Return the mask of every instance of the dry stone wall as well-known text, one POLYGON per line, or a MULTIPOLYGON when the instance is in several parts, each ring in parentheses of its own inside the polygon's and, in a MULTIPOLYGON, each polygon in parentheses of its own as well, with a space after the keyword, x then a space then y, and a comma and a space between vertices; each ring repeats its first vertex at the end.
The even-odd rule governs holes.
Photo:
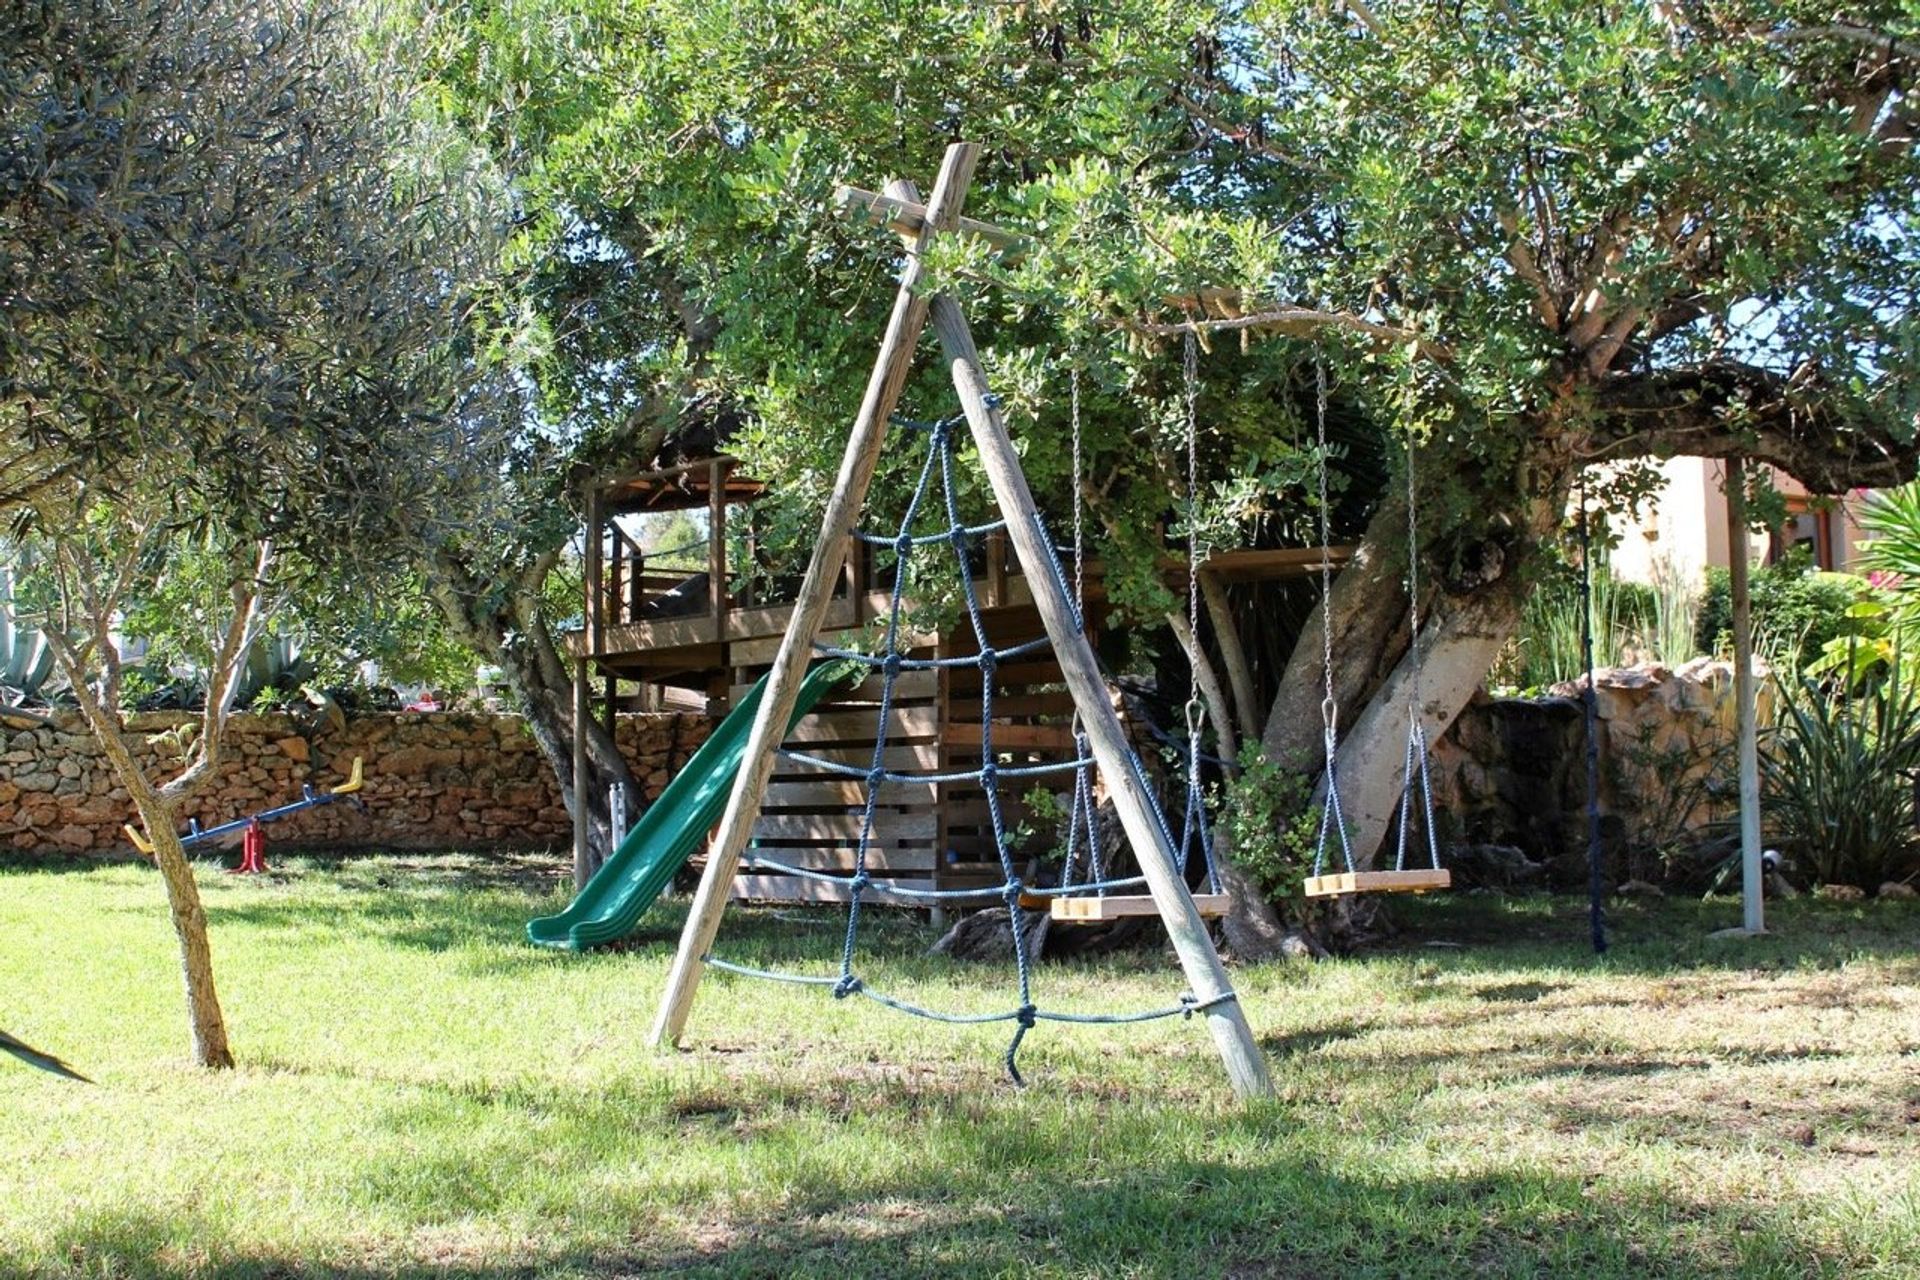
MULTIPOLYGON (((364 810, 343 801, 295 814, 269 827, 274 846, 343 849, 448 848, 540 848, 565 844, 572 834, 553 776, 520 716, 454 713, 368 714, 316 728, 284 715, 234 716, 216 779, 197 796, 187 813, 207 826, 299 799, 303 783, 322 790, 344 780, 356 756, 364 759, 364 810)), ((132 852, 120 826, 132 819, 126 794, 75 712, 60 712, 51 728, 0 728, 0 850, 53 855, 112 855, 132 852)), ((616 736, 649 800, 660 792, 709 731, 708 718, 687 713, 621 716, 616 736)), ((177 712, 134 715, 129 724, 135 757, 159 780, 177 768, 178 748, 167 734, 194 718, 177 712)))
MULTIPOLYGON (((1653 663, 1598 670, 1595 683, 1599 727, 1602 834, 1616 879, 1660 877, 1663 851, 1696 839, 1706 826, 1733 813, 1734 707, 1732 664, 1702 657, 1673 669, 1653 663)), ((1585 883, 1587 829, 1583 679, 1554 687, 1546 697, 1523 699, 1476 698, 1433 749, 1432 770, 1435 799, 1455 840, 1469 846, 1507 846, 1544 865, 1547 881, 1567 888, 1585 883)), ((1761 669, 1761 719, 1769 715, 1765 668, 1761 669)))

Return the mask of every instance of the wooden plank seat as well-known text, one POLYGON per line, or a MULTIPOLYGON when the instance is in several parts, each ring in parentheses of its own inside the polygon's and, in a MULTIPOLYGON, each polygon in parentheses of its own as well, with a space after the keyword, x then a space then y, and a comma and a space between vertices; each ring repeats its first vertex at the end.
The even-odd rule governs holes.
POLYGON ((1310 877, 1303 883, 1306 897, 1331 897, 1374 892, 1404 892, 1421 893, 1450 887, 1450 872, 1445 869, 1420 869, 1347 872, 1310 877))
MULTIPOLYGON (((1100 922, 1132 917, 1155 916, 1161 914, 1155 899, 1147 894, 1078 897, 1051 896, 1047 908, 1052 919, 1064 922, 1100 922)), ((1210 918, 1226 916, 1231 908, 1231 897, 1227 894, 1198 893, 1192 897, 1199 916, 1210 918)))

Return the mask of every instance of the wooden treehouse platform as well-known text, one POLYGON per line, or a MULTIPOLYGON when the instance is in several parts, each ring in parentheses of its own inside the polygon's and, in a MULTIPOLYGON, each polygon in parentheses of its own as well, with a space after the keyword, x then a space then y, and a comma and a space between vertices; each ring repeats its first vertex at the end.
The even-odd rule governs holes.
MULTIPOLYGON (((619 711, 673 707, 703 710, 717 721, 772 664, 793 611, 792 601, 732 592, 726 555, 728 509, 758 497, 764 487, 736 475, 733 460, 722 457, 629 477, 589 490, 585 624, 565 638, 600 684, 599 710, 609 724, 619 711), (618 521, 623 514, 706 507, 710 530, 701 570, 682 552, 669 570, 647 555, 618 521)), ((784 759, 777 765, 734 887, 735 897, 768 902, 843 902, 839 887, 754 866, 756 855, 805 869, 851 872, 865 807, 863 781, 784 759)), ((886 902, 888 886, 952 890, 999 883, 986 797, 976 783, 889 784, 882 792, 867 856, 874 901, 886 902)), ((889 715, 885 767, 951 774, 981 765, 981 671, 963 665, 900 673, 889 715)), ((1001 664, 995 673, 992 742, 1002 764, 1059 761, 1072 753, 1072 700, 1050 653, 1001 664)), ((876 741, 880 681, 875 676, 803 718, 786 745, 829 760, 868 768, 876 741)), ((990 643, 1007 647, 1045 634, 1030 589, 1002 534, 989 534, 980 549, 975 583, 990 643)), ((822 628, 821 643, 857 648, 886 617, 892 597, 862 543, 852 542, 822 628)), ((1323 561, 1318 547, 1218 553, 1202 567, 1229 583, 1311 576, 1323 561)), ((979 653, 971 625, 962 617, 956 627, 906 638, 913 657, 963 658, 979 653)), ((1010 829, 1028 816, 1033 783, 1062 794, 1072 785, 1070 772, 1002 789, 1003 819, 1010 829)), ((1097 628, 1106 610, 1098 563, 1088 564, 1086 612, 1097 628)), ((1165 571, 1184 589, 1185 563, 1170 561, 1165 571)), ((1335 546, 1329 556, 1338 566, 1353 549, 1335 546)))

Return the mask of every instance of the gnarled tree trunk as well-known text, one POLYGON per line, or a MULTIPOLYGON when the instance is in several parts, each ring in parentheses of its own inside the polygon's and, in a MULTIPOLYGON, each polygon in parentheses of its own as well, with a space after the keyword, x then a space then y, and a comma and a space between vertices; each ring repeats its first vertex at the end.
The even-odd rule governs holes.
POLYGON ((1515 634, 1536 560, 1561 528, 1577 465, 1571 453, 1542 451, 1532 462, 1527 496, 1482 513, 1465 541, 1451 548, 1452 571, 1445 576, 1422 564, 1421 642, 1415 663, 1405 590, 1407 523, 1405 500, 1393 497, 1376 510, 1352 563, 1335 579, 1330 597, 1315 606, 1274 701, 1261 739, 1266 756, 1284 767, 1319 775, 1321 796, 1326 787, 1322 704, 1327 692, 1322 610, 1331 610, 1333 696, 1337 711, 1340 799, 1357 865, 1370 865, 1396 822, 1403 787, 1407 740, 1416 709, 1430 744, 1446 732, 1483 682, 1502 647, 1515 634))
POLYGON ((575 724, 572 667, 562 656, 540 608, 542 586, 559 553, 547 552, 524 567, 504 589, 494 589, 453 553, 442 550, 426 568, 431 596, 461 641, 500 667, 557 782, 572 821, 587 823, 589 860, 574 868, 576 889, 582 887, 612 851, 611 790, 618 785, 634 798, 642 795, 630 768, 606 727, 588 714, 583 723, 587 776, 576 779, 572 746, 575 724))

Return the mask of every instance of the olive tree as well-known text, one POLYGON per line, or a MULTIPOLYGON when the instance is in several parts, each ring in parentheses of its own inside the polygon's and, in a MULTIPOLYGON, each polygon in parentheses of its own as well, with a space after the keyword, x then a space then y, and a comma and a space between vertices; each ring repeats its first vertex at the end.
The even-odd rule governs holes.
POLYGON ((0 172, 0 503, 34 554, 41 625, 155 852, 180 946, 196 1060, 209 1068, 232 1065, 198 892, 178 835, 181 803, 216 770, 240 665, 268 615, 291 587, 402 562, 452 534, 490 484, 514 396, 488 376, 471 332, 498 254, 491 213, 496 195, 466 149, 439 136, 393 75, 361 55, 341 9, 268 0, 93 0, 75 5, 7 4, 0 8, 0 128, 9 144, 0 172), (169 574, 198 573, 210 694, 174 778, 149 779, 129 752, 113 627, 169 574))

